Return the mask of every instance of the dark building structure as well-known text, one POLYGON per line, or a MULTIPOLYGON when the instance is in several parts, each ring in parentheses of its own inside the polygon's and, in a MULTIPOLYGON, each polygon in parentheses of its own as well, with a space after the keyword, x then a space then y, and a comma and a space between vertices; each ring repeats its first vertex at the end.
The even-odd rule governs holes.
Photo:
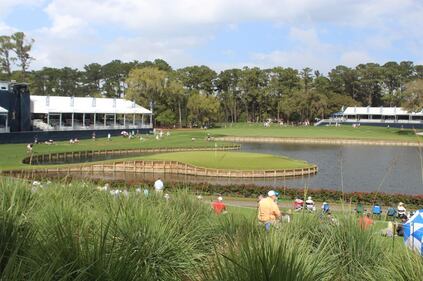
POLYGON ((29 92, 28 85, 24 83, 0 83, 0 106, 8 111, 7 116, 7 121, 10 132, 31 131, 31 121, 30 100, 30 96, 29 92))

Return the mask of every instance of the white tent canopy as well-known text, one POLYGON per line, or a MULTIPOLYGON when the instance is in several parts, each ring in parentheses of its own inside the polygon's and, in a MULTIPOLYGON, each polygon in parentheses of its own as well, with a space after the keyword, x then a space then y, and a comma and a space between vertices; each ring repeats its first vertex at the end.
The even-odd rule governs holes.
POLYGON ((0 113, 8 113, 8 110, 0 106, 0 113))
POLYGON ((385 115, 389 116, 402 115, 423 116, 423 111, 419 112, 408 112, 402 108, 398 107, 348 107, 343 111, 342 115, 385 115))
POLYGON ((31 113, 39 114, 56 113, 84 113, 88 114, 92 113, 109 114, 151 114, 151 111, 131 101, 123 99, 111 98, 76 97, 48 96, 30 96, 31 108, 31 113))

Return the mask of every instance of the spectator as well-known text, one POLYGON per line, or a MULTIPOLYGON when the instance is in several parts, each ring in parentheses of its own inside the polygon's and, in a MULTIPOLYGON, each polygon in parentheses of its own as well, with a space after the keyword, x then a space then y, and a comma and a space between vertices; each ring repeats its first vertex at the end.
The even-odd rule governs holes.
POLYGON ((164 186, 164 185, 163 181, 159 178, 155 181, 154 186, 154 188, 157 193, 159 193, 163 192, 164 186))
POLYGON ((27 146, 27 153, 32 153, 33 149, 33 144, 31 143, 30 142, 27 146))
POLYGON ((80 143, 79 139, 75 138, 74 141, 75 145, 76 144, 80 143))
POLYGON ((304 203, 305 202, 301 199, 297 197, 296 198, 294 201, 294 211, 301 211, 299 210, 303 209, 304 203))
POLYGON ((92 140, 95 141, 96 139, 96 134, 94 131, 92 134, 92 140))
POLYGON ((226 212, 226 207, 224 203, 223 204, 223 199, 220 195, 217 199, 217 201, 215 201, 212 203, 212 207, 215 213, 216 214, 218 215, 223 213, 226 212))
POLYGON ((388 237, 393 237, 394 233, 394 226, 392 222, 393 221, 389 221, 388 223, 388 227, 387 228, 382 230, 382 235, 388 237))
POLYGON ((321 209, 322 207, 322 212, 325 213, 329 213, 330 211, 330 207, 328 203, 327 202, 323 202, 322 206, 321 209))
POLYGON ((356 207, 356 211, 358 215, 360 215, 364 213, 364 208, 361 202, 358 202, 356 207))
POLYGON ((107 136, 109 142, 110 140, 111 142, 111 134, 109 132, 107 136))
POLYGON ((401 223, 397 224, 396 231, 397 235, 403 237, 404 235, 404 225, 407 221, 407 217, 406 216, 402 216, 404 217, 401 217, 401 223))
POLYGON ((281 217, 281 213, 277 204, 276 203, 277 198, 276 195, 275 191, 272 190, 268 192, 268 197, 267 197, 263 199, 259 202, 258 214, 258 218, 259 222, 265 225, 266 232, 267 231, 269 231, 271 226, 272 225, 276 224, 278 219, 281 217))
POLYGON ((364 230, 366 230, 373 224, 373 220, 370 217, 370 213, 366 213, 365 215, 360 217, 359 222, 360 227, 364 230))
POLYGON ((313 201, 311 196, 309 196, 305 203, 306 205, 307 210, 310 211, 314 211, 316 210, 315 206, 314 201, 313 201))
POLYGON ((398 205, 397 210, 398 216, 400 219, 404 217, 408 217, 406 215, 406 209, 404 205, 404 203, 400 202, 398 205))
POLYGON ((69 142, 70 144, 74 144, 75 143, 73 139, 70 139, 69 142))

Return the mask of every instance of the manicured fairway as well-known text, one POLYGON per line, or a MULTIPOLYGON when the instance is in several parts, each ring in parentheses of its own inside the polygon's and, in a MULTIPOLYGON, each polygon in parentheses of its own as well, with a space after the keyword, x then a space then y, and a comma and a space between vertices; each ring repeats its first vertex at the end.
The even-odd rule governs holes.
MULTIPOLYGON (((106 138, 98 139, 94 141, 90 139, 85 140, 81 140, 79 144, 69 144, 69 141, 58 142, 53 145, 39 144, 34 146, 34 154, 53 153, 59 152, 92 150, 115 149, 157 148, 160 147, 214 147, 216 143, 206 141, 207 132, 202 130, 188 130, 186 131, 172 131, 171 136, 164 136, 161 140, 157 140, 152 136, 141 135, 143 138, 142 142, 138 137, 131 139, 120 137, 112 137, 112 141, 108 141, 106 138), (192 138, 196 138, 193 142, 192 138)), ((26 150, 26 144, 0 144, 0 169, 7 169, 20 168, 29 165, 23 165, 21 162, 24 157, 28 156, 26 150)), ((219 142, 218 145, 221 145, 225 143, 219 142)))
MULTIPOLYGON (((143 136, 144 140, 142 141, 137 137, 131 140, 121 137, 113 137, 111 141, 103 138, 92 141, 91 139, 83 140, 78 144, 71 145, 68 141, 62 142, 58 142, 54 145, 39 144, 34 146, 34 154, 50 153, 70 151, 96 150, 107 149, 127 149, 146 148, 169 147, 214 147, 215 142, 205 140, 209 132, 212 136, 241 136, 264 137, 287 137, 310 138, 325 138, 348 139, 400 141, 411 142, 423 142, 423 136, 417 137, 412 130, 390 129, 386 128, 363 126, 359 128, 351 128, 350 126, 332 127, 284 127, 274 124, 269 128, 265 128, 261 125, 255 124, 236 124, 236 125, 207 130, 183 130, 172 131, 171 136, 164 136, 162 140, 157 140, 152 136, 143 136)), ((6 169, 21 168, 25 166, 20 162, 27 155, 26 150, 26 144, 0 144, 0 169, 6 169)), ((218 142, 218 146, 224 143, 218 142)))
POLYGON ((230 124, 224 125, 220 128, 209 130, 213 135, 238 136, 267 137, 286 137, 309 138, 325 138, 348 139, 373 140, 382 140, 415 142, 419 141, 423 142, 423 136, 418 138, 412 130, 402 130, 394 128, 390 128, 366 126, 362 126, 359 128, 352 128, 351 126, 329 127, 322 126, 318 127, 311 126, 305 127, 284 127, 273 123, 270 128, 266 128, 261 124, 247 124, 236 124, 231 126, 230 124))
POLYGON ((219 151, 214 152, 212 151, 196 151, 194 152, 185 152, 163 153, 151 155, 142 158, 142 159, 163 160, 174 160, 200 167, 235 170, 266 170, 283 169, 304 168, 312 166, 304 161, 291 159, 284 157, 279 157, 267 154, 219 151))

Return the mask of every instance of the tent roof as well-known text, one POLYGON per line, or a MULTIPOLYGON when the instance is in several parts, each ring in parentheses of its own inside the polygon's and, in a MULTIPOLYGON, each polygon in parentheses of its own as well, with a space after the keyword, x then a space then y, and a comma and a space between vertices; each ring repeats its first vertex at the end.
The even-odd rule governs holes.
POLYGON ((423 236, 423 209, 416 211, 414 215, 404 224, 404 241, 407 246, 412 249, 417 251, 421 254, 423 254, 423 242, 422 244, 423 236))
POLYGON ((423 116, 423 111, 419 112, 413 112, 411 113, 399 107, 348 107, 344 110, 343 114, 346 115, 357 115, 355 114, 362 115, 408 115, 423 116))
POLYGON ((89 113, 134 114, 151 114, 151 111, 131 101, 123 99, 105 98, 81 97, 46 96, 30 96, 31 108, 31 113, 89 113))
POLYGON ((0 113, 8 113, 8 110, 0 106, 0 113))

